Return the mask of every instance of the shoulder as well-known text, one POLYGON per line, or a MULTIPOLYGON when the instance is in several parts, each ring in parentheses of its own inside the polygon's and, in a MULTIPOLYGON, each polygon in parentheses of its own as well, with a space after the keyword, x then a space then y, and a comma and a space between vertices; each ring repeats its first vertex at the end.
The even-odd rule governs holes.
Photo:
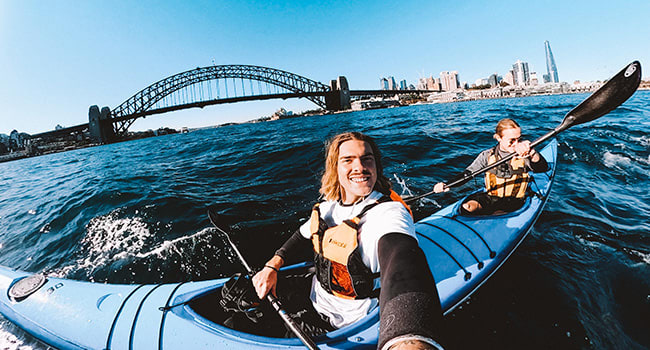
POLYGON ((475 171, 487 165, 489 157, 491 156, 493 152, 493 148, 483 150, 474 160, 470 166, 466 168, 466 170, 473 171, 475 171))
POLYGON ((319 203, 319 208, 322 216, 322 213, 330 211, 334 206, 338 204, 338 202, 333 200, 327 200, 319 203))
MULTIPOLYGON (((318 203, 319 210, 321 218, 325 219, 329 216, 331 216, 331 212, 337 203, 336 201, 329 200, 318 203)), ((302 235, 306 238, 310 238, 311 234, 311 229, 310 231, 312 215, 311 217, 312 210, 310 214, 305 222, 300 225, 299 229, 302 235)))
POLYGON ((378 192, 374 191, 368 198, 370 202, 369 205, 379 202, 373 208, 368 211, 366 215, 371 214, 371 212, 374 216, 381 215, 388 215, 401 216, 405 214, 410 217, 410 214, 408 210, 401 202, 393 200, 385 201, 388 196, 378 192))
POLYGON ((402 203, 395 201, 390 201, 388 202, 384 202, 379 204, 371 210, 370 209, 369 214, 372 213, 376 215, 403 216, 407 215, 405 216, 412 217, 407 209, 402 203))
POLYGON ((478 154, 474 161, 474 163, 480 162, 482 163, 487 162, 489 157, 493 154, 493 148, 488 149, 484 150, 478 154))
POLYGON ((399 233, 404 233, 414 235, 414 225, 413 220, 408 210, 401 203, 392 201, 379 204, 367 212, 363 219, 362 225, 366 230, 371 229, 381 234, 394 232, 399 233))

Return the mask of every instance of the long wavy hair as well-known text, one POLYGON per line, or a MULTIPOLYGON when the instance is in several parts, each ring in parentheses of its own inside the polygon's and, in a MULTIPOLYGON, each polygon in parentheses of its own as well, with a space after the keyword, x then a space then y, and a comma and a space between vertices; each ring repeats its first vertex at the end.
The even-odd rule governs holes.
POLYGON ((377 174, 377 179, 373 189, 387 195, 390 193, 391 185, 390 181, 383 175, 383 167, 381 161, 381 154, 377 145, 372 137, 359 132, 346 132, 333 136, 326 144, 326 152, 325 169, 321 179, 321 187, 319 191, 325 200, 341 200, 343 189, 338 180, 338 170, 337 172, 340 145, 347 141, 356 140, 367 142, 370 146, 374 155, 377 174))

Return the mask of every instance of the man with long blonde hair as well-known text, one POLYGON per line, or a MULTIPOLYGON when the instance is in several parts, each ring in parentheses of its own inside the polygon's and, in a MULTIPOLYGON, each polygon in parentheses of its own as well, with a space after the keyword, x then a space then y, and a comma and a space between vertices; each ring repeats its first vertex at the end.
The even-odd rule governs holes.
POLYGON ((376 307, 380 305, 380 326, 379 349, 435 349, 441 347, 434 341, 442 316, 438 294, 424 254, 418 245, 412 215, 409 208, 391 188, 390 181, 384 176, 380 152, 372 137, 356 132, 347 132, 335 136, 328 142, 324 174, 321 180, 320 192, 325 201, 314 206, 311 217, 275 254, 253 278, 253 284, 259 297, 263 298, 270 292, 275 294, 278 281, 277 272, 286 260, 308 245, 313 249, 316 271, 311 281, 310 308, 303 313, 317 315, 316 321, 300 320, 314 335, 349 325, 360 320, 376 307))

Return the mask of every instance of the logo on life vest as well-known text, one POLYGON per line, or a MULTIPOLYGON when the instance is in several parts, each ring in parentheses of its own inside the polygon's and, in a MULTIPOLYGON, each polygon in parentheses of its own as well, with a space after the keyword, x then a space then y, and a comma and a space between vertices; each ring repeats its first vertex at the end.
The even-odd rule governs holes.
POLYGON ((346 247, 346 243, 341 242, 336 240, 332 238, 330 238, 328 242, 328 243, 333 244, 339 247, 344 248, 346 247))

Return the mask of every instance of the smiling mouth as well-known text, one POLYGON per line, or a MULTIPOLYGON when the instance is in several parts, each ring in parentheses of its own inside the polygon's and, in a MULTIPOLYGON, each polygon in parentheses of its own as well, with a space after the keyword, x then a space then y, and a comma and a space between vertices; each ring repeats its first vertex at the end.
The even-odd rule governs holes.
POLYGON ((368 182, 367 181, 371 178, 368 176, 364 176, 362 177, 358 177, 350 178, 350 181, 356 183, 368 182))

